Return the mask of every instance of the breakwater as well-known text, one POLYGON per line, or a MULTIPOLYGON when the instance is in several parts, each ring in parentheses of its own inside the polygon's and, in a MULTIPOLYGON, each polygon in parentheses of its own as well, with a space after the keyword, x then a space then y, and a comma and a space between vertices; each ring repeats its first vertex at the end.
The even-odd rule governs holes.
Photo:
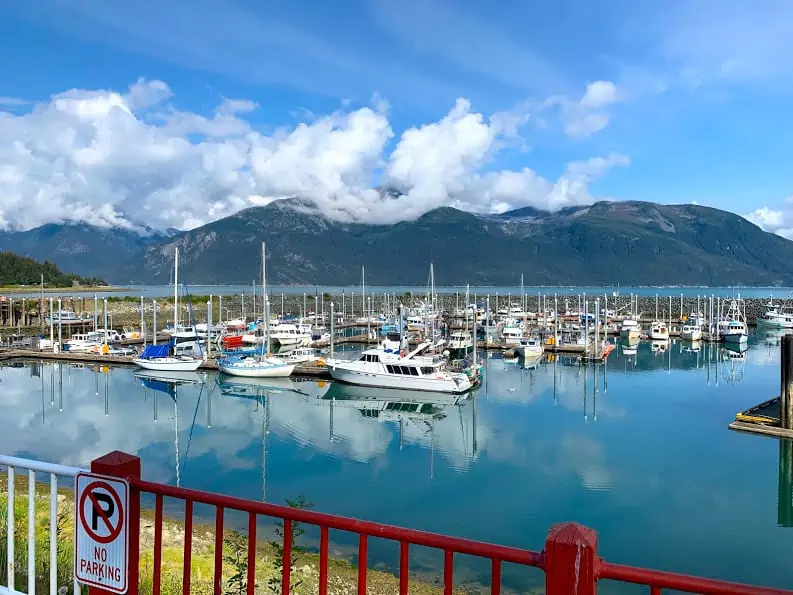
MULTIPOLYGON (((393 294, 366 294, 363 300, 360 293, 291 295, 270 293, 270 315, 299 315, 321 312, 328 314, 332 302, 336 312, 352 319, 365 316, 366 311, 380 312, 393 309, 395 304, 410 308, 427 299, 426 294, 406 292, 393 294)), ((594 295, 564 296, 525 294, 526 310, 533 312, 546 309, 553 310, 556 304, 560 313, 583 306, 584 298, 590 302, 590 311, 594 310, 594 300, 600 299, 601 309, 608 308, 620 318, 631 311, 631 299, 644 321, 655 319, 656 313, 656 298, 651 296, 633 297, 629 295, 594 295)), ((36 299, 0 302, 0 326, 15 327, 20 332, 38 332, 46 327, 45 319, 40 312, 49 313, 49 299, 42 304, 36 299)), ((250 320, 262 315, 261 295, 254 300, 250 294, 211 296, 213 321, 244 317, 250 320)), ((109 325, 116 329, 125 326, 139 327, 141 319, 141 299, 132 297, 107 298, 109 325)), ((708 315, 707 297, 679 297, 662 297, 658 297, 658 315, 661 319, 678 321, 681 315, 699 310, 708 315)), ((94 311, 101 327, 104 315, 104 302, 87 297, 76 297, 62 300, 62 308, 86 317, 92 327, 94 311)), ((210 296, 201 294, 180 302, 180 320, 192 319, 202 323, 207 321, 210 296)), ((520 294, 471 294, 468 301, 484 306, 488 299, 492 312, 521 302, 520 294)), ((437 294, 436 299, 441 310, 449 312, 466 304, 465 292, 437 294)), ((158 329, 173 321, 173 303, 167 296, 156 300, 158 329)), ((754 325, 770 298, 749 298, 744 300, 747 322, 754 325)), ((143 299, 143 320, 147 326, 153 324, 154 300, 143 299)), ((793 299, 775 299, 774 303, 782 307, 793 308, 793 299)), ((730 301, 724 297, 721 301, 725 310, 730 301)))
MULTIPOLYGON (((423 295, 413 294, 367 295, 364 305, 359 294, 307 296, 282 295, 272 294, 270 300, 271 315, 301 315, 305 313, 322 312, 329 313, 332 302, 336 312, 352 318, 363 317, 367 309, 377 312, 392 308, 395 303, 411 308, 427 297, 423 295)), ((249 320, 254 317, 261 316, 261 297, 255 305, 249 296, 222 296, 222 319, 227 320, 245 315, 249 320)), ((584 298, 590 302, 590 311, 594 309, 594 300, 600 298, 601 307, 616 311, 618 319, 630 311, 631 296, 582 295, 580 302, 582 306, 584 298)), ((140 302, 120 300, 109 304, 108 308, 115 320, 129 324, 133 324, 140 319, 140 302)), ((484 306, 489 297, 491 310, 506 307, 511 303, 520 303, 520 295, 478 295, 470 294, 470 300, 484 306)), ((673 297, 671 303, 671 320, 678 321, 682 312, 686 315, 696 311, 698 306, 697 297, 686 297, 680 298, 673 297)), ((527 311, 535 312, 544 308, 554 310, 554 295, 526 295, 527 311)), ((763 311, 768 298, 750 298, 744 300, 748 324, 754 324, 763 311)), ((451 312, 457 307, 463 307, 466 302, 464 294, 438 294, 437 299, 440 310, 451 312)), ((656 303, 654 296, 633 298, 642 320, 655 319, 656 303)), ((194 296, 192 308, 195 318, 200 321, 206 321, 208 296, 194 296)), ((173 303, 157 300, 158 320, 165 322, 173 317, 173 303)), ((580 303, 577 296, 556 297, 559 312, 563 313, 567 307, 576 309, 580 303)), ((663 319, 670 319, 669 297, 658 299, 658 316, 663 319)), ((213 297, 213 320, 218 320, 220 301, 213 297)), ((793 308, 793 300, 775 300, 779 306, 793 308)), ((699 309, 707 315, 707 299, 703 297, 699 302, 699 309)), ((144 304, 145 315, 151 317, 151 302, 144 304)))

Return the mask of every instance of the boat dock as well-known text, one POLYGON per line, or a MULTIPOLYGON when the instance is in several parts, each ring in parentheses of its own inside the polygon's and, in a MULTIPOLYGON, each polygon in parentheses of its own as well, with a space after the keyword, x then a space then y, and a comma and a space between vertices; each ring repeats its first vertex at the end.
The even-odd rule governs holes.
POLYGON ((793 335, 784 335, 781 342, 780 363, 781 372, 780 395, 753 406, 736 414, 735 419, 728 427, 732 430, 772 437, 793 439, 793 335))
MULTIPOLYGON (((35 351, 23 349, 13 349, 0 352, 0 362, 39 360, 65 362, 77 364, 87 364, 129 366, 135 366, 133 356, 117 356, 92 353, 74 353, 62 352, 56 353, 49 351, 35 351)), ((330 379, 330 374, 324 366, 308 363, 296 364, 293 375, 298 376, 310 376, 330 379)), ((199 370, 210 371, 216 371, 218 367, 216 359, 207 359, 200 365, 199 370)))

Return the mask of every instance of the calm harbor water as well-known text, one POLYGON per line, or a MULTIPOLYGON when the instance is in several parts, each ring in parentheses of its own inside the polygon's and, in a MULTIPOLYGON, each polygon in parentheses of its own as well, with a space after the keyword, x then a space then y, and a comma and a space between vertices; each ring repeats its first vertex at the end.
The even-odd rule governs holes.
MULTIPOLYGON (((643 342, 635 355, 616 349, 605 366, 584 369, 559 359, 530 370, 489 353, 484 385, 466 399, 361 389, 310 380, 271 381, 264 386, 203 374, 185 375, 176 383, 164 383, 130 369, 33 363, 0 368, 0 452, 84 466, 94 458, 117 448, 141 456, 146 479, 280 503, 303 494, 318 510, 540 550, 551 523, 574 520, 599 530, 601 555, 612 561, 774 586, 793 586, 793 527, 789 526, 790 486, 779 486, 779 441, 735 433, 726 428, 737 411, 778 394, 778 334, 754 335, 743 359, 731 357, 723 348, 674 342, 665 352, 643 342), (394 404, 409 397, 423 399, 417 406, 394 404)), ((370 546, 370 563, 388 566, 397 563, 396 548, 374 542, 370 546)), ((487 567, 461 558, 456 567, 461 581, 486 580, 487 567)), ((540 584, 542 573, 505 568, 505 580, 514 586, 540 584)), ((430 572, 441 565, 440 557, 417 550, 414 563, 430 572)), ((353 539, 331 534, 337 553, 353 552, 353 539)), ((645 592, 617 587, 614 592, 645 592)))
MULTIPOLYGON (((584 293, 593 296, 611 295, 616 292, 625 297, 631 294, 641 296, 651 296, 694 297, 698 296, 733 297, 739 294, 746 298, 765 298, 771 296, 782 299, 793 297, 793 288, 777 287, 642 287, 635 288, 610 286, 572 287, 574 286, 552 287, 525 286, 523 291, 529 295, 578 295, 584 293)), ((342 294, 342 292, 359 294, 362 286, 290 286, 270 285, 269 289, 273 294, 296 295, 322 293, 342 294)), ((172 285, 147 285, 143 286, 125 286, 126 291, 108 292, 97 292, 98 297, 120 297, 129 296, 151 298, 172 296, 173 290, 172 285)), ((194 295, 237 295, 252 293, 253 285, 188 285, 188 291, 194 295)), ((368 295, 390 293, 403 294, 408 291, 421 295, 427 292, 427 286, 367 286, 366 291, 368 295)), ((520 296, 520 286, 498 286, 476 287, 471 286, 470 292, 481 297, 487 295, 520 296)), ((437 286, 436 291, 444 294, 465 293, 466 286, 437 286)), ((16 293, 13 297, 39 297, 40 293, 32 286, 30 293, 16 293)), ((89 294, 72 292, 66 290, 60 295, 93 297, 93 293, 89 294)), ((57 297, 56 293, 46 295, 57 297)))

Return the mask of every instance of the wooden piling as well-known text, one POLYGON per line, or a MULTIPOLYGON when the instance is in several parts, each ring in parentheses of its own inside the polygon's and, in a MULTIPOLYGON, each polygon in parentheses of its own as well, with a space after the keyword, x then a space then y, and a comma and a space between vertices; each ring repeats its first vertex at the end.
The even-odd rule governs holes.
POLYGON ((784 527, 793 527, 793 441, 782 438, 779 442, 779 468, 778 491, 778 525, 784 527))
POLYGON ((785 429, 789 430, 793 429, 793 335, 786 335, 782 337, 780 365, 781 377, 780 394, 781 398, 780 409, 780 426, 785 429))

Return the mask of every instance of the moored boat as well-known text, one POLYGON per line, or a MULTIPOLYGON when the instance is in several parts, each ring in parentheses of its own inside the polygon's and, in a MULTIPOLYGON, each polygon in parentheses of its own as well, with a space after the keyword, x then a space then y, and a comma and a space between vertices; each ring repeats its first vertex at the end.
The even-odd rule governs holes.
POLYGON ((620 337, 624 339, 638 339, 641 334, 641 327, 637 320, 631 318, 627 318, 622 321, 620 329, 620 337))
POLYGON ((525 359, 530 358, 539 357, 543 355, 544 349, 542 342, 538 337, 521 338, 517 351, 519 355, 525 359))
POLYGON ((464 372, 452 372, 446 369, 446 359, 438 355, 418 355, 432 345, 428 341, 420 345, 412 352, 404 357, 394 353, 387 353, 381 349, 369 349, 364 351, 358 360, 327 359, 326 365, 333 379, 355 385, 421 391, 452 393, 465 393, 473 387, 472 379, 464 372))
POLYGON ((133 360, 136 365, 146 370, 159 371, 196 371, 200 366, 203 360, 186 356, 171 355, 171 343, 147 346, 143 353, 137 358, 133 360))
POLYGON ((656 320, 651 324, 649 336, 651 340, 656 341, 665 341, 669 339, 669 331, 667 326, 664 322, 656 320))
POLYGON ((765 305, 765 312, 757 318, 757 323, 772 328, 793 328, 793 314, 783 311, 771 301, 765 305))

